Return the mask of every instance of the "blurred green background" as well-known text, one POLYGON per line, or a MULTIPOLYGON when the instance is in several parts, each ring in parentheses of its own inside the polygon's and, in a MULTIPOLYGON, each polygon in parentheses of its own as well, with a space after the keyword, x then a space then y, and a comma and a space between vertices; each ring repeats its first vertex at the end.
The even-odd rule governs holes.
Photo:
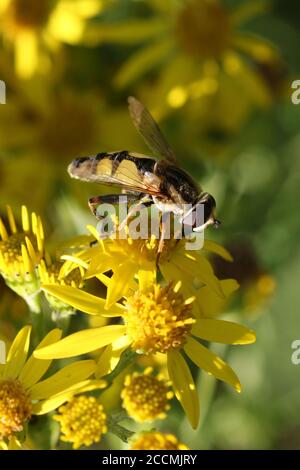
MULTIPOLYGON (((0 210, 3 215, 7 202, 18 212, 22 203, 41 214, 49 235, 48 244, 85 231, 86 222, 93 222, 86 205, 89 196, 105 193, 105 189, 70 180, 65 169, 74 157, 106 151, 125 149, 148 153, 127 115, 127 96, 134 95, 146 104, 159 122, 181 163, 217 199, 218 217, 223 222, 220 231, 209 230, 209 238, 215 239, 229 247, 235 258, 232 265, 215 260, 215 268, 220 277, 236 277, 242 286, 228 314, 251 325, 257 332, 257 343, 249 347, 223 351, 240 377, 244 390, 240 396, 209 378, 200 378, 202 413, 200 429, 193 432, 184 419, 174 411, 162 426, 196 449, 279 449, 300 448, 300 365, 291 364, 292 342, 300 337, 300 262, 298 205, 300 194, 300 107, 291 103, 291 82, 300 78, 300 4, 294 1, 210 0, 0 0, 0 79, 6 82, 6 104, 0 106, 0 210)), ((0 327, 7 336, 13 335, 14 324, 22 323, 23 304, 1 284, 0 327)))

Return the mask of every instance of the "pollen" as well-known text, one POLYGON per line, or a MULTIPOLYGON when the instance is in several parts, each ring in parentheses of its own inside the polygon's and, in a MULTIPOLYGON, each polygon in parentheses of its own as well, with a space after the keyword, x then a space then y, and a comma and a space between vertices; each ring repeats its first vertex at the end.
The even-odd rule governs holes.
POLYGON ((150 433, 145 433, 141 435, 136 439, 132 443, 130 450, 190 450, 187 446, 179 442, 175 436, 171 434, 166 434, 158 432, 148 432, 150 433))
POLYGON ((2 380, 0 383, 0 440, 11 437, 15 433, 22 431, 25 423, 30 419, 32 412, 32 408, 30 400, 21 383, 16 380, 2 380))
POLYGON ((121 397, 123 401, 123 406, 126 410, 129 416, 138 422, 152 421, 156 419, 164 419, 166 416, 166 411, 170 410, 169 400, 173 397, 173 393, 168 390, 168 386, 164 378, 151 376, 152 368, 148 368, 141 374, 135 373, 126 376, 125 380, 124 387, 121 393, 121 397))
POLYGON ((68 403, 59 408, 59 414, 54 416, 54 419, 60 423, 63 436, 61 436, 61 440, 73 443, 73 448, 77 449, 84 445, 89 446, 101 440, 102 435, 107 432, 106 415, 101 404, 98 403, 95 397, 90 397, 82 395, 82 396, 72 398, 68 403))
POLYGON ((176 284, 172 283, 165 287, 155 284, 146 292, 137 291, 130 297, 126 301, 125 306, 128 308, 124 315, 125 323, 127 327, 127 335, 132 339, 132 347, 138 352, 142 352, 145 354, 158 352, 165 353, 173 348, 179 348, 184 344, 193 324, 195 321, 192 315, 192 307, 193 297, 185 300, 179 290, 182 282, 176 284))

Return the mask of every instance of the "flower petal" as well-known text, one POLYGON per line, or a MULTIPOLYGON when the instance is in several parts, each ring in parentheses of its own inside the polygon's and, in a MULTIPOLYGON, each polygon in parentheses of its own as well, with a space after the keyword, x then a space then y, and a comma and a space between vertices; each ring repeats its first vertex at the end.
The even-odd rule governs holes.
POLYGON ((193 378, 189 368, 185 360, 179 351, 173 350, 167 354, 167 360, 169 377, 172 382, 176 397, 180 402, 193 428, 196 429, 198 425, 200 412, 199 399, 193 378))
POLYGON ((61 358, 65 358, 87 353, 108 345, 126 333, 126 327, 123 325, 110 325, 103 327, 83 330, 70 335, 54 344, 35 351, 34 356, 41 359, 61 358))
MULTIPOLYGON (((22 382, 26 389, 30 388, 33 385, 38 382, 41 377, 46 373, 51 364, 52 360, 38 360, 32 354, 24 366, 19 376, 19 380, 22 382)), ((58 341, 61 337, 62 331, 58 329, 52 329, 39 344, 36 349, 52 344, 58 341)))
POLYGON ((105 313, 105 316, 119 316, 122 314, 123 310, 122 306, 114 305, 111 311, 104 310, 105 303, 105 299, 95 296, 84 291, 78 288, 70 286, 52 285, 43 285, 42 288, 44 290, 55 297, 77 309, 83 312, 93 315, 100 315, 101 313, 105 313))
POLYGON ((86 279, 97 276, 99 274, 101 274, 114 269, 120 262, 120 258, 116 259, 109 254, 97 251, 91 258, 89 266, 85 276, 87 278, 86 279))
POLYGON ((215 276, 211 265, 207 259, 203 256, 198 253, 194 252, 192 254, 186 251, 183 246, 183 249, 176 252, 171 259, 171 263, 176 266, 180 269, 182 273, 181 277, 183 277, 189 281, 192 285, 194 281, 199 281, 208 286, 217 293, 221 297, 225 297, 221 288, 219 279, 215 276))
POLYGON ((61 405, 66 401, 72 398, 75 394, 82 393, 95 390, 104 388, 107 384, 101 380, 85 380, 74 385, 65 390, 61 393, 55 395, 45 400, 40 401, 34 404, 33 405, 33 414, 40 415, 45 414, 57 408, 61 405))
POLYGON ((151 286, 152 287, 156 280, 156 267, 154 263, 149 263, 149 265, 145 266, 143 264, 143 269, 138 270, 139 290, 143 292, 148 290, 151 286))
POLYGON ((232 279, 225 279, 220 281, 221 288, 224 294, 225 298, 222 298, 213 291, 207 286, 202 286, 198 293, 197 298, 197 302, 198 310, 196 307, 194 310, 194 315, 198 318, 211 318, 215 317, 224 311, 226 307, 230 301, 229 296, 239 288, 239 285, 236 280, 232 279))
POLYGON ((5 365, 4 377, 15 378, 19 375, 26 361, 30 343, 31 326, 28 325, 22 328, 17 335, 14 340, 12 344, 8 353, 6 367, 5 365))
POLYGON ((185 352, 196 365, 200 368, 213 375, 220 380, 228 383, 232 386, 239 392, 241 391, 241 385, 238 378, 235 373, 228 364, 227 364, 219 357, 194 339, 190 337, 184 347, 185 352))
POLYGON ((233 258, 229 251, 221 245, 217 243, 214 241, 205 239, 203 248, 213 253, 218 255, 228 261, 232 262, 233 260, 233 258))
POLYGON ((101 354, 100 354, 99 358, 97 362, 97 367, 95 373, 95 377, 98 378, 103 377, 113 371, 119 362, 121 354, 128 348, 132 341, 125 335, 120 338, 111 344, 105 347, 101 354))
POLYGON ((250 344, 256 341, 256 336, 254 332, 246 327, 229 321, 210 319, 200 319, 193 325, 192 330, 192 334, 210 342, 216 342, 226 344, 250 344))
POLYGON ((126 295, 128 289, 134 276, 137 271, 136 264, 131 262, 126 261, 120 265, 115 269, 107 290, 106 306, 104 307, 107 309, 111 308, 119 299, 126 295))
POLYGON ((77 361, 66 366, 53 375, 47 379, 34 385, 31 389, 30 396, 32 400, 45 399, 52 396, 62 392, 73 385, 86 379, 92 374, 93 374, 96 368, 96 363, 92 360, 84 360, 82 361, 77 361))

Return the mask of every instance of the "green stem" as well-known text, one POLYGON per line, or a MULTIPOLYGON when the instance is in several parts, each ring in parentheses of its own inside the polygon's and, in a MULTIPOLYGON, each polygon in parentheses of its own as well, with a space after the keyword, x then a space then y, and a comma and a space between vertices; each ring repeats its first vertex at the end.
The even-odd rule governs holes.
POLYGON ((123 352, 120 358, 120 361, 112 372, 104 377, 102 378, 108 383, 108 387, 110 386, 118 375, 132 363, 135 358, 136 358, 137 354, 136 352, 129 348, 123 352))
POLYGON ((108 422, 108 426, 109 432, 113 433, 115 435, 121 440, 126 443, 128 443, 128 440, 136 433, 134 432, 129 430, 120 425, 115 423, 116 424, 110 425, 108 422))

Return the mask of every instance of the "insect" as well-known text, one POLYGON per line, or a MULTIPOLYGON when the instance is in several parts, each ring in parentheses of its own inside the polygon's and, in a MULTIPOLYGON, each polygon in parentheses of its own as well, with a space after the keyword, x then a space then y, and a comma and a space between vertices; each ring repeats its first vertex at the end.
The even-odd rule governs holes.
MULTIPOLYGON (((216 204, 214 197, 201 189, 188 173, 178 166, 174 152, 167 142, 154 119, 144 105, 134 97, 128 97, 130 115, 135 126, 151 151, 155 154, 156 158, 127 151, 121 151, 108 153, 103 152, 94 156, 77 158, 69 165, 68 170, 71 177, 84 181, 101 183, 107 185, 118 186, 128 195, 130 200, 138 205, 144 204, 148 205, 155 204, 162 213, 173 213, 179 215, 182 221, 187 217, 186 207, 194 208, 198 204, 203 204, 204 210, 204 221, 199 227, 193 222, 192 230, 196 232, 202 230, 211 224, 217 227, 220 223, 214 216, 216 204)), ((97 216, 97 207, 103 202, 117 204, 120 196, 115 194, 104 196, 96 196, 89 199, 89 206, 92 212, 97 216)), ((158 252, 162 252, 163 244, 163 233, 159 242, 158 252)))

